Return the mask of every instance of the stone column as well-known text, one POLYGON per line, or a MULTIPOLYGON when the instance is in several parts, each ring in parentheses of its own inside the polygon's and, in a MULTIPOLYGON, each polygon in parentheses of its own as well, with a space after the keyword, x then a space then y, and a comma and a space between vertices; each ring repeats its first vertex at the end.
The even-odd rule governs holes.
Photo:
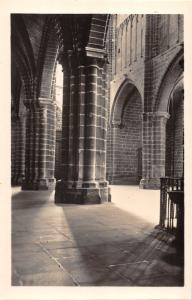
POLYGON ((26 158, 25 175, 25 179, 22 185, 22 189, 27 190, 42 190, 53 189, 55 186, 54 172, 55 158, 55 146, 56 124, 56 108, 54 102, 50 99, 40 98, 27 105, 26 135, 26 158))
POLYGON ((76 188, 80 187, 81 188, 83 184, 84 176, 84 163, 85 151, 84 147, 85 143, 85 128, 84 124, 85 120, 85 108, 86 110, 85 103, 85 94, 86 74, 86 69, 82 59, 79 60, 78 71, 78 110, 77 123, 77 127, 76 129, 78 133, 77 144, 76 143, 77 150, 78 150, 76 154, 77 170, 77 174, 76 182, 73 183, 76 188))
POLYGON ((15 113, 13 110, 11 117, 11 184, 13 185, 17 185, 18 170, 17 169, 17 160, 18 152, 17 154, 19 139, 18 140, 19 130, 19 120, 18 115, 17 117, 15 113))
POLYGON ((97 92, 98 84, 98 66, 96 60, 90 61, 86 68, 87 73, 86 76, 87 81, 86 84, 86 91, 85 124, 85 139, 84 162, 84 186, 91 186, 96 187, 95 177, 96 167, 96 146, 97 124, 97 104, 98 96, 97 92))
POLYGON ((19 168, 19 172, 17 181, 19 185, 22 185, 22 183, 25 177, 25 154, 26 136, 26 113, 22 113, 20 116, 20 156, 19 163, 20 167, 19 168))
POLYGON ((25 166, 25 118, 25 114, 15 115, 12 111, 11 142, 11 158, 12 180, 11 178, 12 185, 21 185, 24 178, 25 166))
POLYGON ((32 170, 33 152, 33 132, 32 128, 33 122, 32 116, 33 118, 33 112, 31 106, 27 103, 26 108, 27 106, 26 117, 26 132, 25 151, 25 178, 22 184, 22 189, 30 189, 30 184, 32 181, 33 180, 32 175, 32 170))
POLYGON ((113 120, 111 126, 111 149, 112 153, 111 158, 111 166, 110 183, 112 184, 116 184, 118 179, 118 170, 117 172, 118 164, 117 153, 117 149, 119 142, 119 131, 121 127, 121 120, 113 120))
POLYGON ((63 130, 62 134, 63 138, 63 177, 56 185, 55 201, 63 203, 78 203, 83 204, 88 203, 93 204, 108 201, 108 187, 103 174, 100 177, 100 169, 98 172, 98 166, 100 168, 98 156, 101 150, 106 151, 104 142, 98 151, 98 141, 102 139, 106 139, 104 132, 107 128, 102 127, 101 122, 102 116, 101 109, 105 107, 106 103, 105 101, 98 104, 99 100, 102 96, 102 91, 99 85, 102 84, 100 68, 101 70, 101 61, 95 58, 86 57, 81 53, 72 54, 69 50, 63 58, 64 80, 63 109, 63 130))
POLYGON ((154 113, 151 112, 143 114, 143 147, 142 160, 143 164, 142 177, 140 184, 140 188, 160 189, 160 178, 165 176, 165 162, 166 140, 166 124, 169 117, 169 114, 165 112, 158 112, 154 113))
POLYGON ((68 152, 69 144, 69 117, 70 109, 69 111, 70 106, 69 102, 70 92, 70 71, 68 58, 66 53, 66 55, 62 58, 63 72, 63 98, 62 119, 62 138, 61 136, 62 142, 62 151, 61 149, 62 155, 61 167, 62 169, 62 176, 63 182, 67 182, 68 176, 68 160, 69 150, 68 152))
MULTIPOLYGON (((96 147, 98 152, 97 156, 97 160, 99 156, 98 166, 99 172, 98 177, 95 178, 99 180, 100 191, 102 195, 103 192, 102 198, 106 197, 105 193, 107 192, 109 195, 109 191, 105 188, 108 186, 108 182, 106 180, 106 167, 107 161, 106 163, 107 157, 106 158, 107 144, 107 137, 108 115, 108 101, 107 86, 106 64, 104 63, 105 64, 101 65, 100 72, 100 76, 98 80, 100 84, 98 84, 98 93, 101 92, 101 96, 98 100, 97 112, 98 118, 97 125, 98 123, 97 134, 97 142, 96 147)), ((110 194, 108 200, 110 201, 110 194)), ((96 175, 97 177, 97 173, 96 171, 96 175)))

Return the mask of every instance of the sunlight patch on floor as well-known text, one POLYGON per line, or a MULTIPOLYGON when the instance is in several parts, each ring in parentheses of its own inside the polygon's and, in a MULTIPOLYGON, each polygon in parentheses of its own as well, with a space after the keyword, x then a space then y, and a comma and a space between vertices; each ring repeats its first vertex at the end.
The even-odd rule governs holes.
POLYGON ((159 223, 160 200, 160 191, 158 190, 147 190, 141 189, 140 190, 138 186, 126 186, 112 185, 110 186, 111 190, 112 202, 118 207, 127 211, 134 215, 139 217, 147 221, 156 225, 159 223))

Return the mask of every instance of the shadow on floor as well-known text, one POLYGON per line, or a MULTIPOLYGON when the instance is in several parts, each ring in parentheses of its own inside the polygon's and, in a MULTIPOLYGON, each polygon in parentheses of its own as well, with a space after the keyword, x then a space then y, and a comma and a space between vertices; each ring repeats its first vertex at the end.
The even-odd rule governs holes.
POLYGON ((12 209, 19 209, 32 208, 35 206, 41 206, 49 203, 53 203, 52 199, 53 191, 20 191, 17 193, 12 195, 12 209))
POLYGON ((182 252, 178 252, 176 247, 172 244, 173 239, 172 235, 158 229, 154 229, 153 225, 141 218, 119 208, 112 204, 92 205, 54 205, 52 192, 34 192, 22 191, 12 196, 12 211, 13 215, 12 222, 12 254, 13 258, 12 269, 16 271, 19 278, 15 285, 19 285, 19 279, 25 285, 58 285, 69 286, 73 285, 90 286, 183 286, 184 261, 182 252))
MULTIPOLYGON (((81 269, 71 269, 70 260, 62 260, 63 265, 73 274, 76 275, 78 280, 84 285, 89 285, 89 277, 94 285, 100 285, 104 286, 108 285, 145 286, 183 286, 183 271, 184 265, 183 252, 177 250, 172 244, 173 236, 163 231, 151 228, 151 225, 141 219, 122 210, 116 207, 108 208, 105 213, 105 220, 102 216, 94 223, 94 216, 90 217, 90 222, 91 230, 88 224, 83 225, 82 220, 87 217, 83 213, 79 211, 78 219, 74 220, 73 214, 63 206, 63 214, 66 219, 71 232, 72 237, 75 241, 77 247, 81 254, 81 269), (101 222, 104 228, 101 233, 98 227, 101 222), (86 276, 82 276, 82 270, 89 274, 86 276)), ((87 211, 85 207, 82 211, 87 211)), ((93 207, 92 212, 95 212, 93 207)))

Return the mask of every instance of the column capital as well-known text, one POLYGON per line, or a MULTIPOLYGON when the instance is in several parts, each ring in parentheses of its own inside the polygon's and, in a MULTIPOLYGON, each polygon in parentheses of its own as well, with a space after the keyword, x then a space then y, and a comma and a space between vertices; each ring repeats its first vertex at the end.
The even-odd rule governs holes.
POLYGON ((63 73, 66 69, 66 72, 68 72, 68 68, 71 68, 75 66, 82 65, 88 65, 93 63, 94 64, 102 68, 104 64, 108 63, 106 51, 104 49, 100 49, 88 47, 83 48, 85 49, 79 48, 75 50, 69 49, 60 48, 59 59, 59 63, 61 64, 63 68, 63 73))
POLYGON ((168 119, 170 118, 170 114, 168 112, 164 112, 158 111, 160 112, 155 112, 154 116, 156 117, 168 119))
POLYGON ((75 51, 71 49, 61 49, 59 55, 59 62, 62 66, 63 68, 63 72, 68 72, 68 68, 72 68, 72 67, 80 65, 84 65, 85 63, 86 57, 86 53, 84 49, 80 49, 80 48, 75 51))
POLYGON ((85 47, 86 52, 86 56, 89 57, 97 58, 101 59, 106 60, 106 53, 105 49, 94 48, 90 47, 85 47))
POLYGON ((71 51, 69 50, 64 49, 64 47, 61 47, 59 50, 58 58, 58 62, 62 65, 63 69, 64 72, 65 70, 65 69, 69 67, 69 54, 70 56, 72 49, 71 51))
POLYGON ((56 106, 56 104, 53 100, 52 98, 43 98, 39 97, 35 102, 34 100, 34 104, 37 104, 37 106, 42 108, 47 106, 48 105, 56 106))
POLYGON ((19 118, 24 119, 27 117, 27 111, 19 113, 19 118))
POLYGON ((23 101, 23 102, 26 107, 28 111, 31 111, 35 109, 44 108, 48 106, 56 106, 56 105, 55 101, 51 98, 44 98, 40 97, 36 99, 27 99, 23 101))
POLYGON ((164 112, 158 111, 156 112, 143 112, 143 119, 144 121, 149 118, 155 120, 153 119, 162 118, 168 119, 170 118, 170 114, 168 112, 164 112))
POLYGON ((123 127, 123 123, 122 125, 121 120, 112 120, 112 124, 111 122, 113 128, 122 128, 123 127))
POLYGON ((92 63, 96 65, 100 68, 102 68, 108 63, 107 56, 107 55, 104 50, 99 49, 89 48, 87 47, 86 49, 86 61, 87 65, 92 63), (88 48, 88 51, 87 49, 88 48))

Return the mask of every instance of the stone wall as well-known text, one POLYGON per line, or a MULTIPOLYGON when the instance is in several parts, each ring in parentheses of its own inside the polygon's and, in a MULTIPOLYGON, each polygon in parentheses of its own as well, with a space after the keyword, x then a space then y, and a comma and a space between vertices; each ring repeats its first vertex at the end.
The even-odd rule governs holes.
POLYGON ((174 98, 171 103, 170 112, 171 114, 169 119, 167 123, 166 134, 166 176, 178 177, 182 177, 184 172, 183 168, 184 152, 184 102, 182 98, 174 102, 174 98))
POLYGON ((127 99, 125 107, 123 111, 122 119, 122 123, 115 130, 115 140, 113 154, 113 176, 111 181, 112 183, 127 184, 134 184, 139 183, 142 174, 141 173, 142 163, 141 158, 142 136, 142 109, 141 100, 137 92, 129 99, 127 99))
POLYGON ((62 177, 63 186, 67 192, 88 193, 93 187, 98 202, 102 193, 107 193, 100 198, 107 200, 108 194, 108 188, 105 178, 106 170, 109 181, 119 183, 139 183, 140 178, 142 188, 159 188, 159 178, 172 171, 168 165, 170 149, 167 140, 173 138, 174 146, 174 175, 180 176, 182 172, 183 158, 183 109, 179 101, 175 101, 174 114, 170 113, 169 106, 173 90, 178 80, 183 75, 183 15, 112 15, 109 21, 109 15, 43 15, 12 15, 12 67, 13 90, 12 141, 12 166, 14 179, 18 170, 25 170, 23 189, 41 189, 54 188, 54 173, 57 178, 62 177), (62 138, 58 131, 56 140, 57 146, 55 159, 56 116, 55 93, 55 72, 57 58, 61 61, 65 74, 64 81, 62 138), (17 79, 18 75, 24 90, 23 102, 26 106, 25 123, 18 113, 17 79), (174 127, 174 137, 169 135, 171 123, 174 127), (25 149, 25 156, 20 152, 24 139, 25 149), (17 163, 18 157, 22 157, 22 162, 17 163), (21 133, 24 127, 26 123, 25 134, 21 133), (108 52, 108 61, 106 57, 106 47, 108 52), (62 150, 58 148, 62 142, 62 150), (61 50, 58 56, 58 46, 61 50))
MULTIPOLYGON (((169 100, 172 91, 178 79, 183 73, 182 61, 183 51, 183 15, 113 15, 112 17, 115 28, 113 52, 112 67, 112 79, 110 85, 110 116, 111 126, 108 133, 108 152, 107 169, 108 179, 113 183, 114 167, 114 154, 119 146, 118 154, 119 158, 115 164, 119 173, 123 173, 125 169, 125 165, 121 162, 125 152, 127 151, 127 160, 131 149, 127 142, 125 149, 120 151, 119 131, 123 132, 124 136, 135 134, 133 129, 131 134, 128 129, 119 129, 113 122, 121 124, 121 120, 114 119, 114 106, 117 112, 117 101, 123 92, 125 80, 132 83, 136 87, 140 94, 141 98, 141 110, 143 118, 139 136, 142 136, 142 174, 141 187, 146 188, 158 188, 160 183, 159 178, 165 175, 165 169, 166 159, 169 155, 166 151, 166 125, 169 118, 168 108, 169 100), (114 125, 118 128, 113 129, 114 125)), ((183 129, 181 129, 181 117, 183 110, 178 107, 176 115, 180 114, 180 117, 176 117, 177 121, 174 126, 176 134, 175 147, 175 154, 182 162, 182 157, 180 147, 181 142, 179 136, 183 129)), ((178 167, 175 167, 175 174, 181 174, 181 167, 177 161, 178 167)), ((137 123, 137 118, 132 107, 132 116, 137 123)), ((131 172, 131 166, 129 166, 129 172, 131 172)), ((118 109, 122 109, 121 104, 118 109)))

